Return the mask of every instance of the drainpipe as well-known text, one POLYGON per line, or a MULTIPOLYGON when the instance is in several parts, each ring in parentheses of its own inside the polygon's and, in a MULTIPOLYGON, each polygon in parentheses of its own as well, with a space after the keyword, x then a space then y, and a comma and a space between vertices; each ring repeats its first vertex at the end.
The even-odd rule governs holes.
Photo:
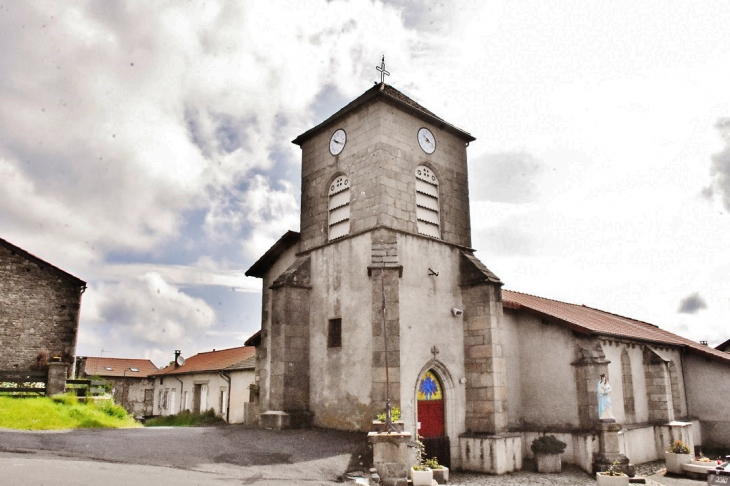
POLYGON ((229 423, 230 406, 231 392, 231 379, 230 375, 226 375, 222 370, 218 372, 222 378, 228 382, 228 390, 226 408, 226 422, 229 423))

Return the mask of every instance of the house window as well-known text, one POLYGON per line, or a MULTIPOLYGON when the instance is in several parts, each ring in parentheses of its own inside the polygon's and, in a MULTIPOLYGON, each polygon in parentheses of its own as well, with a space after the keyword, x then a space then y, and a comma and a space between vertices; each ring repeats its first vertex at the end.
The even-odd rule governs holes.
POLYGON ((329 206, 329 241, 345 236, 349 234, 350 224, 350 190, 349 179, 345 176, 339 176, 331 183, 328 194, 329 206))
POLYGON ((418 233, 440 239, 439 191, 438 180, 431 170, 427 167, 421 165, 417 167, 415 173, 416 181, 416 206, 417 228, 418 233))
POLYGON ((227 390, 223 388, 220 390, 219 401, 219 405, 220 415, 225 416, 227 409, 227 390))
POLYGON ((328 348, 341 348, 341 318, 329 319, 328 334, 328 348))

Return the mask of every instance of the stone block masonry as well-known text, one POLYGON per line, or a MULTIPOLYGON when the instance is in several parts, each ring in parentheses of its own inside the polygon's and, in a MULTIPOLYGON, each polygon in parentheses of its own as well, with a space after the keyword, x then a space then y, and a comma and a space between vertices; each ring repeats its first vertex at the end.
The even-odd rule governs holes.
POLYGON ((43 366, 55 356, 60 356, 65 363, 74 363, 81 295, 86 288, 84 282, 13 245, 0 238, 0 350, 0 369, 16 369, 25 370, 43 366))

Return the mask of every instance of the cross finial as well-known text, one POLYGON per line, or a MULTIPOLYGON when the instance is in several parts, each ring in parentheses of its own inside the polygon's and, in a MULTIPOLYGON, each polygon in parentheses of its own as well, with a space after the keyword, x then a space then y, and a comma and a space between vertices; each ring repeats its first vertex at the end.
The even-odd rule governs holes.
POLYGON ((380 72, 381 74, 381 84, 385 83, 384 82, 384 78, 386 75, 390 75, 390 73, 386 70, 385 69, 384 55, 383 55, 380 66, 376 66, 376 70, 380 72))
POLYGON ((434 357, 433 359, 435 360, 436 358, 436 356, 439 352, 438 348, 434 345, 431 349, 431 353, 432 353, 434 357))

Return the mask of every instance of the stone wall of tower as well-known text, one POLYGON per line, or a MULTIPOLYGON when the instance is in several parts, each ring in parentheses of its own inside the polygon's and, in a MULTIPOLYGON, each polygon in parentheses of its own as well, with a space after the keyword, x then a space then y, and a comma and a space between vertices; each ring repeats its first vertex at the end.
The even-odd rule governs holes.
POLYGON ((355 110, 308 140, 302 146, 301 250, 304 251, 328 243, 328 186, 337 175, 347 175, 350 181, 350 235, 381 226, 416 234, 415 170, 418 165, 425 165, 432 169, 439 181, 439 198, 442 241, 465 246, 471 246, 467 171, 465 142, 452 134, 424 121, 381 99, 376 99, 355 110), (427 127, 435 134, 437 146, 436 151, 429 156, 418 146, 417 133, 420 127, 427 127), (328 148, 331 135, 339 127, 347 132, 347 144, 340 155, 332 156, 328 148))

